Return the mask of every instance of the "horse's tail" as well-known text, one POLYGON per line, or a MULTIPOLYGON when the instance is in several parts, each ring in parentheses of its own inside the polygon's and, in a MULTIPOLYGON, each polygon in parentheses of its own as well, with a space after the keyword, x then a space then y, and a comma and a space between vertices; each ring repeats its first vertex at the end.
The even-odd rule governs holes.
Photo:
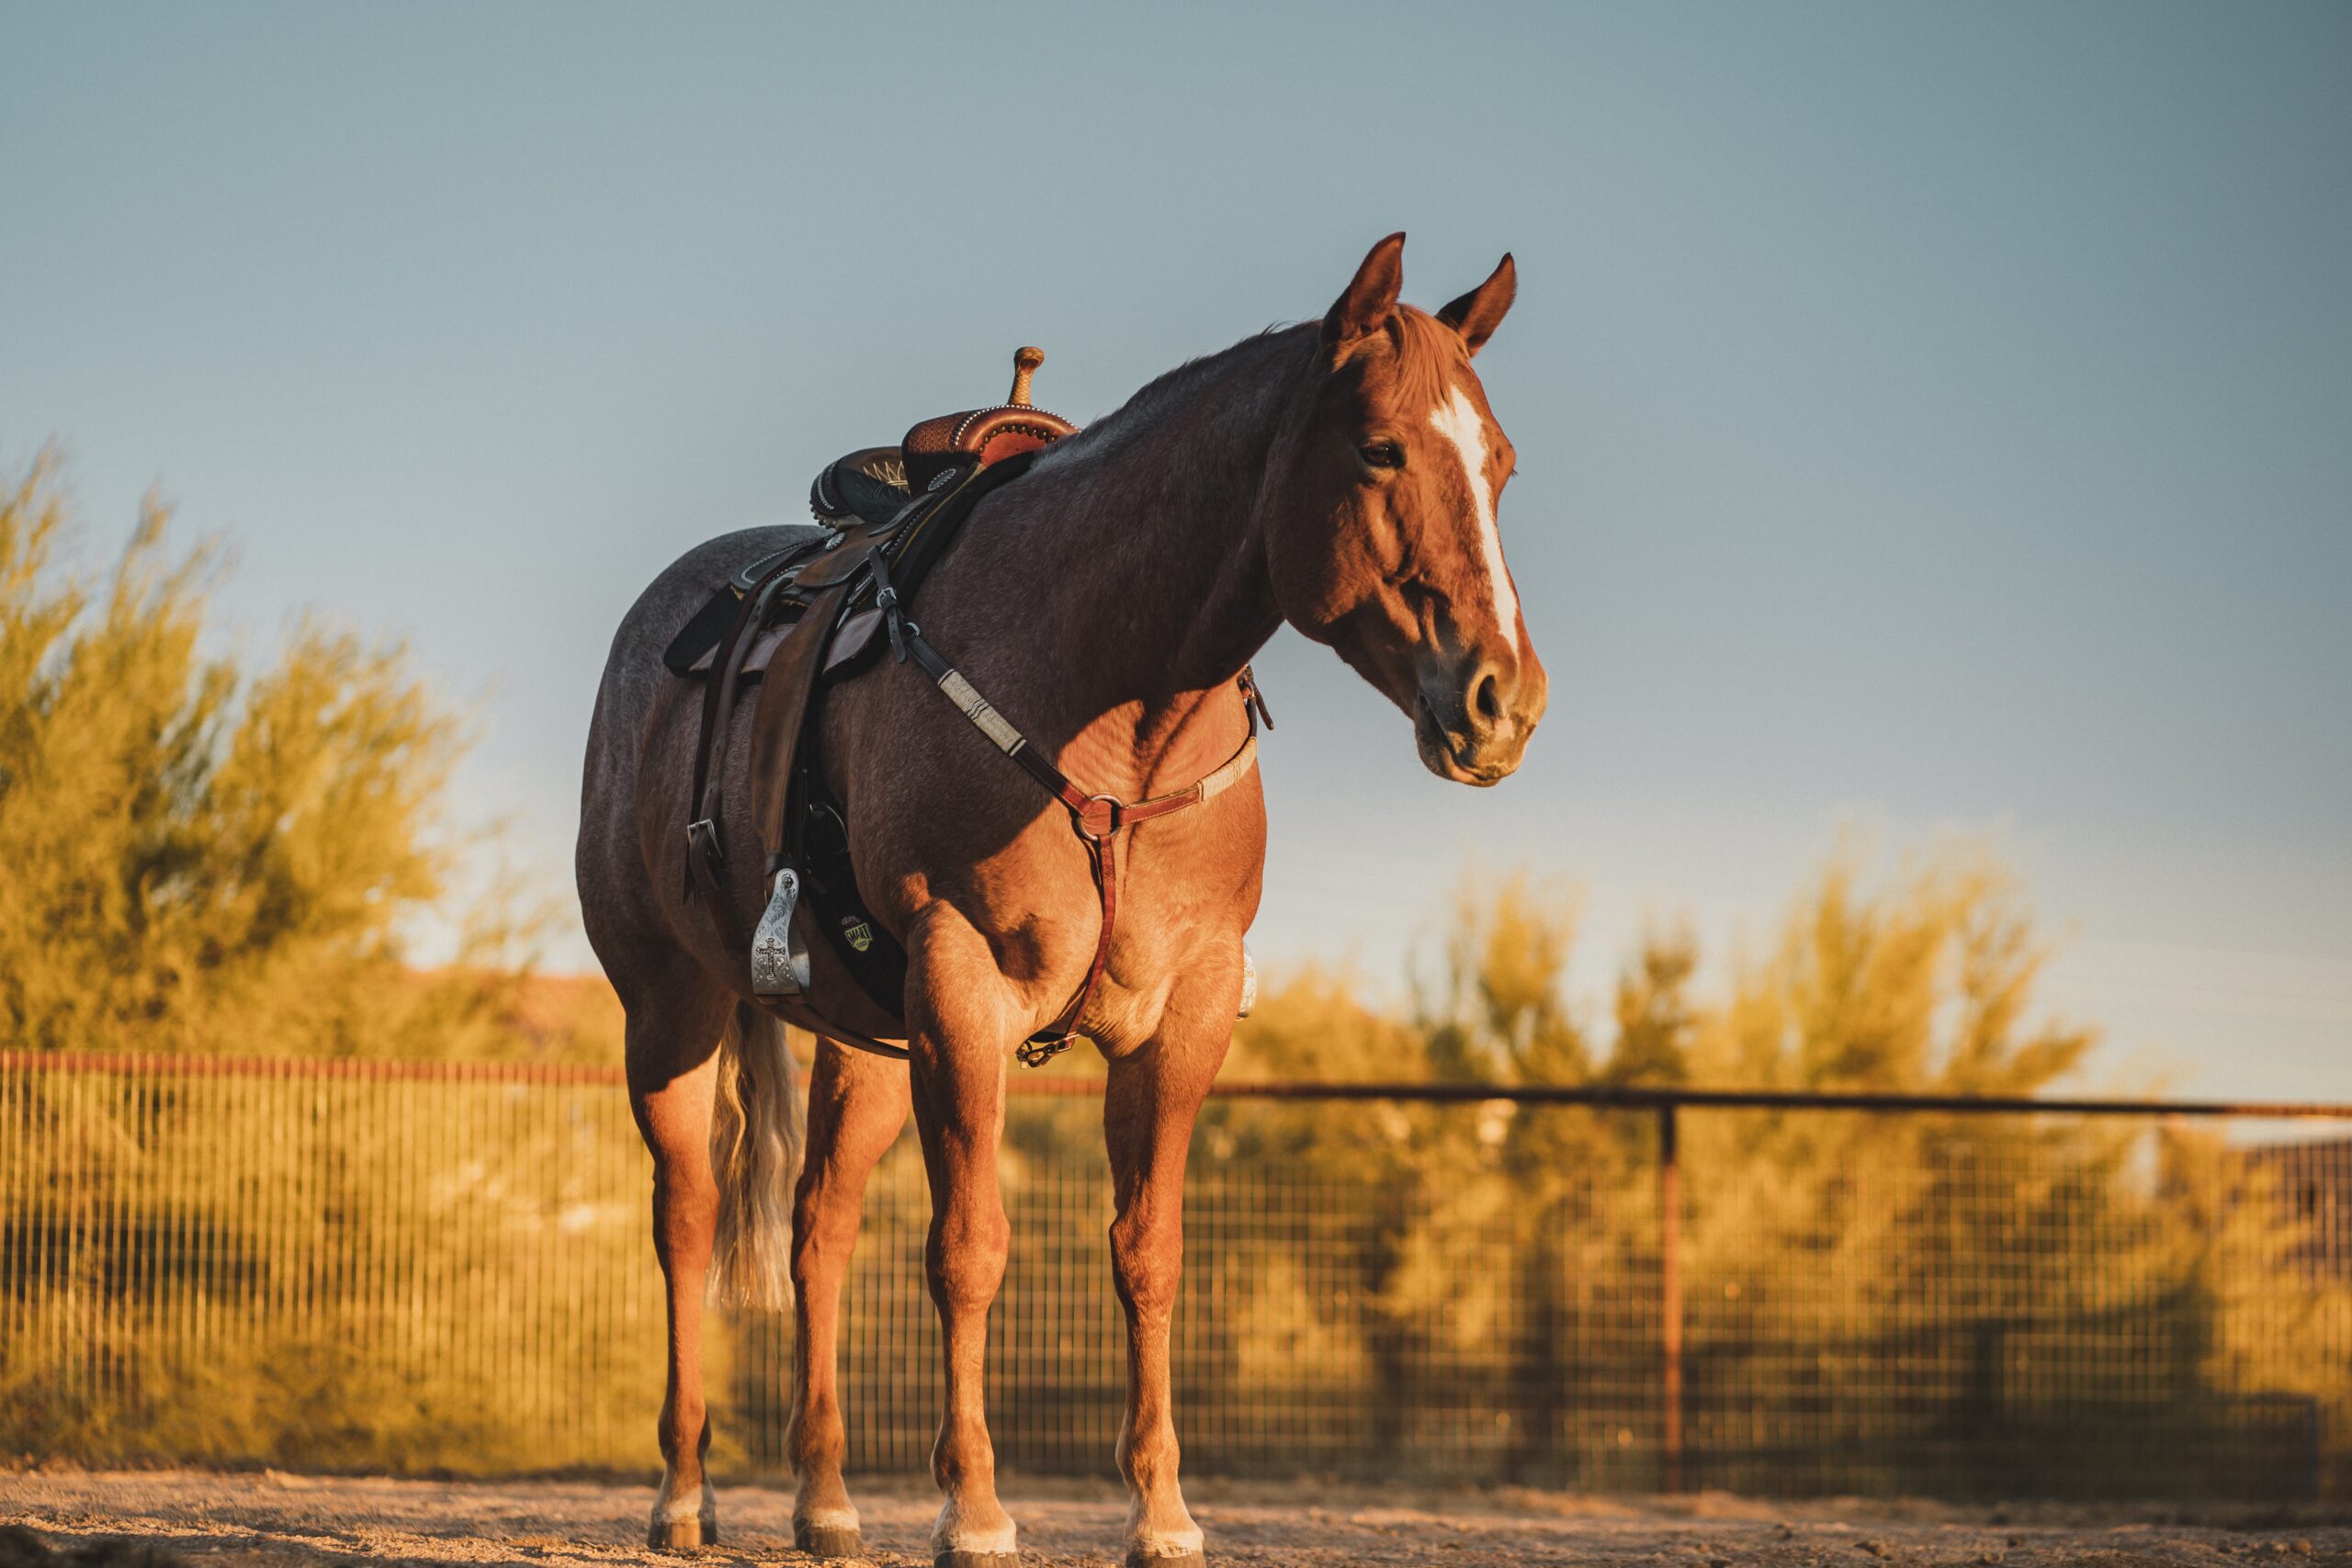
POLYGON ((784 1024, 751 1003, 738 1003, 722 1032, 711 1138, 711 1163, 720 1196, 708 1293, 714 1304, 778 1312, 788 1303, 791 1211, 804 1145, 804 1111, 795 1065, 786 1048, 784 1024))

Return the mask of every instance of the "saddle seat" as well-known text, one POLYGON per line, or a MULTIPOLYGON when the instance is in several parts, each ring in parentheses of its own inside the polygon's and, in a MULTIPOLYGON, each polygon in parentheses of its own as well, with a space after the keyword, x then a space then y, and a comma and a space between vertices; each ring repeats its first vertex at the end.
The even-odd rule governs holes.
POLYGON ((901 446, 863 448, 845 455, 821 470, 810 488, 809 505, 812 514, 827 526, 841 527, 857 521, 885 525, 913 498, 907 483, 901 446))
POLYGON ((843 456, 820 472, 810 490, 810 509, 819 521, 837 528, 857 521, 886 525, 915 498, 944 481, 942 477, 976 464, 979 468, 1044 446, 1078 431, 1076 424, 1029 403, 1031 378, 1043 362, 1042 350, 1023 347, 1015 355, 1015 379, 1007 403, 931 418, 911 427, 897 446, 862 448, 843 456))

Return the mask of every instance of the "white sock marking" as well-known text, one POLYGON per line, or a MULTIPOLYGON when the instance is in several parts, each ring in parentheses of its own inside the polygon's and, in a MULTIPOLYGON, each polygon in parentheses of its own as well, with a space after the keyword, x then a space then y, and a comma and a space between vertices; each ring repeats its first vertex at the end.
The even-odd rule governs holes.
POLYGON ((1009 1517, 995 1529, 978 1529, 962 1523, 955 1497, 944 1501, 931 1535, 931 1548, 935 1555, 953 1550, 987 1554, 1012 1554, 1017 1552, 1017 1529, 1009 1517))
POLYGON ((715 1522, 716 1506, 715 1489, 706 1477, 697 1495, 681 1496, 674 1495, 674 1477, 667 1469, 652 1511, 652 1523, 667 1524, 699 1518, 715 1522))
POLYGON ((1453 387, 1449 402, 1431 411, 1430 425, 1453 443, 1465 468, 1477 519, 1480 546, 1488 575, 1494 611, 1502 637, 1510 646, 1517 646, 1519 604, 1504 559, 1496 518, 1492 489, 1486 471, 1487 445, 1483 422, 1474 403, 1459 387, 1453 387))
POLYGON ((1131 1554, 1145 1557, 1176 1558, 1188 1556, 1202 1551, 1204 1539, 1202 1531, 1195 1525, 1180 1529, 1162 1531, 1140 1531, 1130 1536, 1128 1546, 1131 1554))

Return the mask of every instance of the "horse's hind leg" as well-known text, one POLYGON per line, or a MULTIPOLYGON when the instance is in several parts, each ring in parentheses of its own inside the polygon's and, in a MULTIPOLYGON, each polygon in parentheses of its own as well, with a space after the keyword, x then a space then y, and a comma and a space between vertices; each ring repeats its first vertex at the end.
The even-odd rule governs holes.
POLYGON ((808 1111, 808 1145, 794 1206, 792 1275, 797 1303, 795 1402, 786 1444, 797 1483, 793 1515, 795 1545, 820 1558, 847 1558, 862 1554, 859 1519, 842 1479, 845 1438, 836 1381, 840 1291, 858 1231, 867 1176, 904 1125, 910 1100, 906 1066, 819 1039, 808 1111))
POLYGON ((702 1382, 701 1320, 720 1201, 709 1149, 718 1043, 731 1000, 712 988, 684 983, 662 988, 658 998, 631 997, 627 1024, 627 1075, 636 1121, 654 1158, 653 1227, 656 1250, 664 1277, 668 1309, 667 1386, 657 1433, 666 1470, 649 1530, 649 1544, 659 1549, 709 1545, 717 1540, 715 1497, 703 1468, 710 1433, 702 1382))
POLYGON ((1111 1062, 1104 1105, 1105 1143, 1114 1175, 1115 1212, 1111 1238, 1115 1285, 1127 1320, 1128 1370, 1125 1412, 1115 1447, 1115 1459, 1129 1488, 1131 1505, 1125 1531, 1127 1568, 1170 1568, 1204 1562, 1203 1536, 1183 1503, 1178 1476, 1180 1455, 1170 1402, 1170 1335, 1182 1264, 1183 1179, 1192 1128, 1226 1050, 1231 1033, 1230 1009, 1213 1024, 1198 1026, 1170 1017, 1143 1050, 1111 1062))

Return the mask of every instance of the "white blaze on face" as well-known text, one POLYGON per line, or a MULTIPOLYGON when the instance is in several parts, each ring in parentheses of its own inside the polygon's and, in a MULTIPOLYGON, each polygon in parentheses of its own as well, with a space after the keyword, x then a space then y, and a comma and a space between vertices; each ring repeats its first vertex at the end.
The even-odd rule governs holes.
POLYGON ((1460 387, 1453 388, 1449 401, 1431 412, 1430 425, 1452 443, 1464 464, 1476 513, 1479 544, 1487 570, 1497 624, 1506 640, 1516 644, 1519 612, 1518 599, 1504 560, 1496 518, 1494 499, 1486 467, 1487 451, 1484 422, 1472 400, 1460 387))

